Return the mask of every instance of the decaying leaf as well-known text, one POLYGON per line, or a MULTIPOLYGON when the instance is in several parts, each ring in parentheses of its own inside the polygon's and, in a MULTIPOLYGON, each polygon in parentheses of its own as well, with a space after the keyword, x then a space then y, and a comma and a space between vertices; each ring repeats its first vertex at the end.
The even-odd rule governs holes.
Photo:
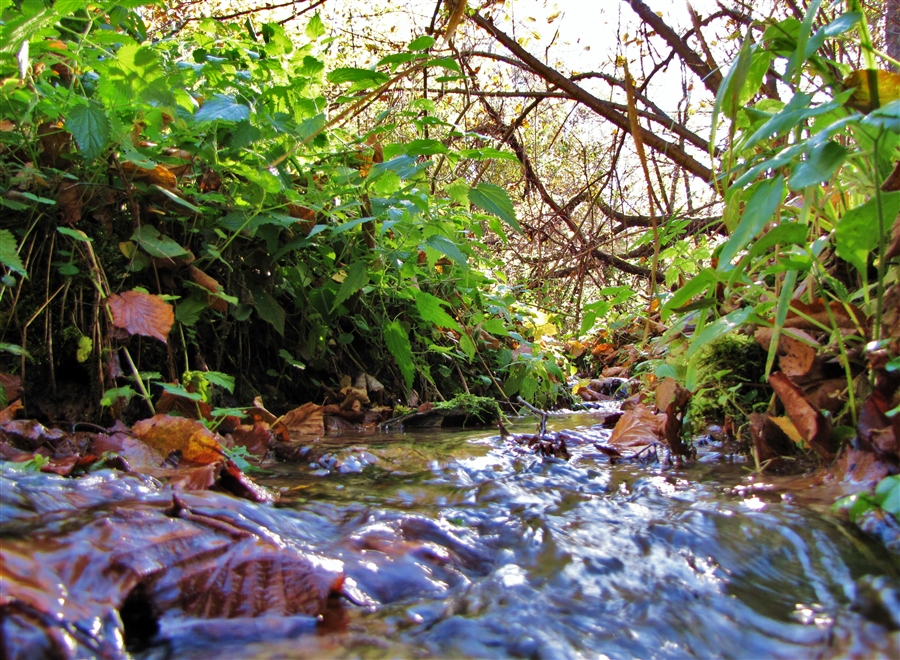
POLYGON ((0 422, 5 422, 14 419, 18 412, 24 409, 24 405, 21 403, 21 399, 16 399, 11 403, 0 411, 0 422))
POLYGON ((224 454, 215 434, 195 420, 165 415, 157 415, 152 418, 139 421, 133 425, 132 431, 135 436, 152 447, 166 454, 175 451, 180 451, 184 459, 195 463, 208 464, 220 461, 224 454))
POLYGON ((268 424, 270 427, 278 421, 278 417, 265 408, 261 397, 259 395, 253 399, 253 406, 247 409, 245 413, 255 421, 262 421, 268 424))
POLYGON ((617 423, 609 440, 609 444, 623 446, 644 446, 660 441, 659 429, 662 415, 658 415, 642 404, 637 404, 632 409, 625 412, 617 423))
POLYGON ((250 454, 260 458, 264 458, 268 452, 271 441, 272 435, 269 424, 262 421, 256 421, 251 425, 241 425, 234 429, 230 434, 235 446, 240 446, 245 447, 250 454))
POLYGON ((761 413, 751 413, 749 428, 754 447, 756 459, 763 468, 771 468, 778 467, 782 461, 782 457, 797 454, 797 445, 787 436, 778 423, 774 422, 769 414, 761 413))
POLYGON ((824 460, 829 461, 834 457, 830 441, 832 426, 830 421, 822 414, 820 410, 814 407, 803 391, 784 374, 780 372, 775 372, 769 376, 769 382, 782 403, 788 416, 800 435, 824 460))
POLYGON ((12 401, 21 396, 23 390, 22 385, 21 378, 18 376, 4 373, 0 373, 0 385, 4 390, 6 402, 12 401))
POLYGON ((165 166, 158 164, 153 168, 144 168, 130 162, 126 161, 121 163, 123 172, 132 180, 143 182, 152 185, 157 185, 161 187, 173 190, 177 188, 177 180, 176 175, 165 166))
POLYGON ((690 391, 679 385, 674 378, 668 377, 660 381, 656 390, 656 406, 659 411, 666 411, 670 404, 674 402, 678 408, 683 407, 691 397, 690 391))
POLYGON ((224 313, 228 310, 228 302, 216 295, 222 291, 222 286, 213 278, 194 266, 190 266, 189 272, 192 281, 196 284, 206 289, 210 292, 209 301, 210 307, 217 312, 224 313))
POLYGON ((138 334, 155 338, 165 343, 174 322, 174 312, 172 306, 165 301, 161 297, 140 291, 126 291, 121 294, 113 294, 106 300, 112 314, 114 326, 125 329, 131 335, 138 334))
MULTIPOLYGON (((819 345, 812 336, 802 330, 795 328, 784 328, 780 334, 777 351, 781 371, 791 378, 799 378, 808 374, 814 365, 817 352, 815 347, 819 345)), ((755 333, 755 340, 767 351, 772 341, 773 329, 768 327, 759 327, 755 333)))
POLYGON ((787 437, 801 447, 809 447, 806 441, 801 435, 789 417, 785 416, 770 416, 769 419, 781 429, 787 437))
POLYGON ((834 317, 837 327, 842 330, 855 330, 860 327, 864 331, 868 326, 867 318, 860 309, 852 305, 845 305, 837 301, 832 301, 827 308, 821 298, 810 304, 793 299, 790 304, 790 309, 783 327, 807 330, 820 330, 824 327, 830 329, 831 325, 829 310, 834 317))
POLYGON ((323 406, 310 402, 290 411, 280 418, 273 427, 273 431, 283 430, 287 432, 292 441, 297 441, 306 436, 324 436, 323 406))
POLYGON ((70 225, 75 224, 81 220, 83 208, 83 186, 78 182, 66 180, 61 183, 57 191, 56 200, 62 222, 70 225))

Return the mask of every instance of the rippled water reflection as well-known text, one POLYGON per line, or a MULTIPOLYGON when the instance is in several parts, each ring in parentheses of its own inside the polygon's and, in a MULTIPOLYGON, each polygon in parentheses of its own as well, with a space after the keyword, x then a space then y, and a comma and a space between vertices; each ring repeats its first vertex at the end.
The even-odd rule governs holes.
MULTIPOLYGON (((543 459, 487 433, 443 433, 348 439, 317 449, 317 468, 282 468, 266 482, 285 491, 277 519, 282 531, 327 554, 341 558, 362 593, 378 604, 346 609, 315 638, 243 648, 254 654, 402 655, 493 657, 823 657, 852 655, 898 657, 900 653, 900 577, 897 559, 823 512, 792 503, 775 484, 754 482, 745 464, 720 462, 667 471, 630 465, 611 466, 588 442, 570 447, 572 460, 543 459), (330 477, 310 476, 330 468, 330 477), (361 472, 341 473, 344 464, 361 472)), ((604 440, 607 432, 592 429, 590 415, 554 419, 557 428, 579 426, 583 438, 604 440)))

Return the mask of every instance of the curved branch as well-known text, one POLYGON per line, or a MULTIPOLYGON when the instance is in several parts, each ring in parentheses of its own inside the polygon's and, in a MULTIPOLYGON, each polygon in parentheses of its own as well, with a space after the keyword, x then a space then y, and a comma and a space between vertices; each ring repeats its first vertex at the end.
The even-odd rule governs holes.
MULTIPOLYGON (((500 42, 529 68, 546 81, 569 94, 575 100, 583 104, 624 131, 631 133, 630 121, 613 105, 594 96, 555 70, 547 66, 520 46, 517 42, 502 31, 490 20, 476 13, 469 18, 500 42)), ((713 177, 711 169, 698 161, 679 146, 655 135, 644 129, 640 129, 644 143, 657 152, 663 155, 680 167, 711 184, 713 177)))

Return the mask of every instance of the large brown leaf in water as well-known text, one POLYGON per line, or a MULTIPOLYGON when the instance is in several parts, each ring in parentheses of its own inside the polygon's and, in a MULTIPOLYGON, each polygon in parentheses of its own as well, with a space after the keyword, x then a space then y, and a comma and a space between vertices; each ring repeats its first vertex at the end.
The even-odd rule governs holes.
POLYGON ((303 439, 303 436, 324 436, 324 407, 311 402, 290 411, 280 418, 272 429, 277 432, 283 430, 287 432, 291 440, 296 442, 303 439))
POLYGON ((660 426, 665 420, 665 414, 658 415, 642 404, 637 404, 634 408, 625 412, 617 423, 609 440, 609 444, 623 446, 645 446, 660 441, 660 426))
POLYGON ((139 291, 126 291, 121 294, 113 294, 108 298, 107 303, 112 314, 114 326, 125 329, 131 335, 138 334, 155 338, 165 343, 174 322, 174 311, 171 305, 160 297, 139 291))
POLYGON ((133 434, 148 445, 165 454, 179 450, 185 460, 202 464, 210 464, 221 460, 224 454, 215 434, 198 421, 184 418, 165 415, 157 415, 152 418, 136 422, 132 428, 133 434))
MULTIPOLYGON (((115 612, 136 596, 155 613, 202 618, 224 618, 321 614, 331 591, 340 591, 344 578, 341 563, 305 553, 284 544, 262 524, 240 514, 244 505, 222 494, 183 494, 168 509, 163 498, 72 512, 67 523, 44 524, 26 537, 6 537, 0 549, 0 566, 4 578, 0 601, 0 657, 127 657, 122 641, 122 622, 115 612)), ((78 506, 79 493, 72 491, 73 503, 59 503, 65 507, 78 506)))

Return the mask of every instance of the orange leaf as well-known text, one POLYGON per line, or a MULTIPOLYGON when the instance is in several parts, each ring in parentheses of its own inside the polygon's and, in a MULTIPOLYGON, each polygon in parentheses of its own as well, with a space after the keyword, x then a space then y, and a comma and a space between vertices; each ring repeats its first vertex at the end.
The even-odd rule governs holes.
POLYGON ((195 420, 165 415, 157 415, 150 419, 142 420, 133 425, 132 430, 135 436, 152 447, 166 454, 176 450, 181 452, 184 459, 195 463, 210 464, 221 460, 224 454, 215 434, 195 420))
POLYGON ((107 301, 113 317, 113 322, 116 327, 123 328, 130 334, 138 334, 156 338, 165 343, 174 321, 174 312, 172 306, 165 302, 161 297, 138 291, 133 290, 117 294, 112 294, 107 301))
POLYGON ((222 313, 227 312, 228 304, 225 300, 215 295, 223 290, 221 285, 213 278, 194 266, 190 266, 190 276, 193 282, 206 289, 213 295, 209 296, 209 303, 211 308, 216 311, 222 313))
POLYGON ((127 161, 122 162, 122 170, 133 180, 157 185, 164 188, 173 189, 177 188, 177 180, 175 174, 163 165, 157 165, 151 169, 146 169, 127 161))
POLYGON ((780 372, 770 374, 769 382, 776 394, 784 405, 785 411, 801 437, 825 460, 831 460, 834 456, 830 447, 831 423, 811 402, 802 390, 784 374, 780 372))
POLYGON ((641 446, 660 441, 659 430, 660 418, 647 407, 642 404, 637 404, 634 408, 625 412, 617 423, 608 443, 623 446, 641 446))
POLYGON ((324 435, 324 421, 323 406, 310 402, 292 410, 281 417, 273 430, 277 430, 279 426, 287 431, 293 442, 302 439, 298 436, 319 436, 324 435))

